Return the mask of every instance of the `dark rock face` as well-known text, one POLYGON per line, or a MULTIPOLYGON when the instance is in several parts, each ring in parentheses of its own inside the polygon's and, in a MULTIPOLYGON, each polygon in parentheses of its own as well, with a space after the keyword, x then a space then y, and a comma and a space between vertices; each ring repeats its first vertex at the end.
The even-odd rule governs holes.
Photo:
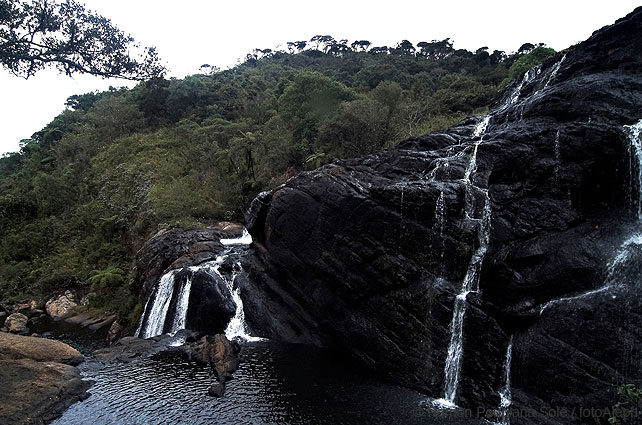
POLYGON ((229 321, 235 314, 236 307, 231 294, 225 282, 218 275, 199 270, 195 272, 187 270, 182 270, 176 274, 176 281, 185 278, 191 278, 192 280, 186 324, 187 329, 202 332, 206 334, 213 335, 224 332, 229 321), (191 273, 191 277, 183 276, 191 273))
POLYGON ((454 301, 469 270, 473 254, 478 252, 487 191, 490 210, 490 236, 479 274, 479 290, 468 294, 463 329, 463 354, 456 403, 469 408, 497 408, 505 377, 504 367, 509 339, 513 336, 512 382, 513 408, 535 409, 535 417, 516 417, 511 423, 596 423, 593 418, 580 418, 577 412, 563 417, 541 413, 560 408, 603 408, 613 405, 616 384, 642 380, 642 302, 637 295, 636 260, 628 252, 626 264, 613 262, 624 240, 640 228, 630 205, 638 199, 637 165, 631 158, 630 142, 622 128, 642 119, 642 7, 629 16, 594 33, 590 39, 552 57, 520 81, 512 83, 493 107, 486 132, 474 134, 483 118, 471 118, 445 132, 408 140, 390 151, 326 166, 290 180, 285 186, 256 199, 247 215, 247 226, 254 239, 254 255, 246 261, 250 279, 240 280, 246 317, 255 334, 271 338, 338 348, 397 382, 439 397, 444 395, 444 373, 454 301), (572 298, 610 283, 616 283, 612 289, 572 298))

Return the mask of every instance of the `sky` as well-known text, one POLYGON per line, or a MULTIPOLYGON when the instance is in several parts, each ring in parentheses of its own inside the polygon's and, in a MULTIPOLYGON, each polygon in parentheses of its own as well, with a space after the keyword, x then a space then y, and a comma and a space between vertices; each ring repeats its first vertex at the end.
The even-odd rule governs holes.
MULTIPOLYGON (((180 78, 199 72, 199 67, 205 63, 225 69, 233 66, 255 48, 285 48, 288 41, 308 40, 316 34, 331 35, 336 39, 369 40, 376 46, 393 46, 405 38, 413 43, 451 38, 455 47, 473 50, 486 45, 491 50, 515 51, 524 43, 543 43, 559 51, 588 38, 592 32, 624 16, 640 5, 640 0, 542 0, 534 1, 504 0, 469 1, 455 0, 424 1, 392 0, 303 2, 286 0, 253 0, 235 1, 186 0, 80 0, 87 8, 111 19, 116 26, 130 34, 142 45, 156 47, 169 72, 168 76, 180 78)), ((79 75, 72 78, 59 74, 54 70, 43 71, 26 80, 11 75, 0 66, 0 154, 19 150, 19 141, 41 129, 63 110, 67 96, 133 84, 123 80, 105 80, 98 77, 79 75)))

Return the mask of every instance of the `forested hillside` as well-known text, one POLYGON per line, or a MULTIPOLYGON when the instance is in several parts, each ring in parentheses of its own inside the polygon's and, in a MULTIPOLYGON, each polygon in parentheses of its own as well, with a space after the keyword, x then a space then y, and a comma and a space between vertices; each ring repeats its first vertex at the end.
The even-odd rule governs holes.
POLYGON ((249 202, 258 192, 279 185, 293 175, 339 159, 361 155, 392 146, 404 139, 451 126, 469 114, 483 113, 502 85, 551 53, 551 49, 525 44, 518 53, 454 50, 449 39, 414 45, 405 40, 393 48, 373 47, 366 41, 339 41, 319 35, 310 42, 288 42, 289 52, 255 50, 241 64, 225 72, 204 64, 201 74, 179 79, 158 79, 141 83, 134 88, 70 96, 66 109, 41 131, 24 141, 20 152, 0 158, 0 292, 5 300, 17 301, 69 288, 95 291, 94 306, 130 314, 131 321, 138 319, 137 298, 129 288, 131 260, 142 243, 159 229, 175 226, 205 226, 217 220, 240 220, 249 202))

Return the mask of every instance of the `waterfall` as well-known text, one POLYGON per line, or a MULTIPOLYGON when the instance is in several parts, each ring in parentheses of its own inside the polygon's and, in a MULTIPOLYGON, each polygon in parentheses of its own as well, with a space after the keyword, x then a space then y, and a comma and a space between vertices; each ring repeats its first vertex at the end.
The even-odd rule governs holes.
POLYGON ((543 89, 547 88, 550 83, 555 77, 559 71, 561 65, 566 58, 566 54, 564 54, 560 60, 556 63, 551 72, 545 84, 543 89))
POLYGON ((554 182, 557 187, 559 180, 559 174, 561 166, 562 161, 561 160, 560 137, 560 130, 558 129, 555 136, 554 145, 555 166, 554 167, 554 182))
POLYGON ((490 236, 491 207, 488 190, 476 187, 473 182, 473 177, 477 170, 477 150, 482 141, 490 120, 490 115, 486 115, 477 125, 473 133, 473 137, 481 137, 475 144, 471 157, 463 179, 466 186, 466 195, 471 197, 465 204, 465 218, 479 221, 479 229, 477 233, 478 243, 469 263, 466 274, 463 280, 460 293, 456 296, 453 311, 453 315, 450 326, 450 338, 444 372, 444 397, 434 402, 437 406, 451 408, 455 406, 454 402, 457 392, 460 375, 461 363, 463 352, 463 327, 467 304, 467 295, 471 292, 479 292, 479 279, 484 257, 488 248, 490 236), (481 219, 474 219, 474 206, 472 200, 473 188, 483 193, 485 198, 483 211, 481 219))
POLYGON ((244 228, 243 231, 242 236, 235 238, 224 239, 220 239, 220 243, 226 246, 233 245, 248 245, 252 243, 252 238, 247 229, 244 228))
MULTIPOLYGON (((236 272, 230 280, 226 282, 236 305, 236 309, 234 317, 230 321, 225 331, 225 334, 228 339, 240 339, 244 341, 259 341, 263 338, 254 337, 250 335, 245 319, 243 304, 240 294, 241 288, 237 286, 236 290, 233 287, 233 282, 237 275, 236 272)), ((239 270, 241 267, 240 263, 236 263, 239 270)))
POLYGON ((189 299, 193 274, 190 274, 186 279, 179 291, 176 308, 171 328, 169 332, 173 335, 180 330, 186 328, 187 312, 189 304, 189 299))
POLYGON ((630 149, 632 149, 632 159, 636 164, 638 170, 631 170, 631 176, 633 177, 635 171, 637 175, 636 183, 638 191, 637 196, 634 202, 634 206, 637 216, 638 221, 642 222, 642 140, 640 136, 642 131, 642 119, 632 125, 625 125, 624 130, 630 142, 630 149))
MULTIPOLYGON (((211 275, 215 275, 223 280, 228 288, 236 305, 235 315, 230 321, 225 331, 226 336, 231 339, 236 337, 246 341, 261 340, 250 335, 247 328, 240 292, 240 288, 234 289, 233 282, 239 271, 235 271, 231 277, 220 272, 220 267, 230 255, 234 255, 238 251, 233 251, 235 245, 249 245, 253 240, 245 228, 241 237, 220 240, 221 244, 229 247, 213 261, 184 269, 172 270, 163 275, 154 288, 146 304, 137 329, 135 335, 142 338, 148 338, 166 333, 173 335, 180 330, 186 328, 186 322, 193 276, 199 271, 202 270, 211 275), (185 270, 189 273, 181 273, 185 277, 177 282, 175 277, 185 270)), ((240 263, 236 262, 237 270, 241 269, 240 263)))
POLYGON ((440 237, 441 244, 440 249, 441 250, 440 257, 440 267, 441 265, 440 275, 443 275, 444 270, 445 244, 444 234, 445 226, 446 212, 445 199, 445 194, 442 188, 438 198, 436 202, 435 209, 435 215, 436 221, 435 223, 438 229, 440 237))
POLYGON ((499 393, 500 397, 499 416, 500 421, 495 425, 509 425, 510 421, 509 408, 512 404, 511 387, 511 371, 512 357, 513 337, 511 336, 508 346, 504 366, 504 385, 499 393))

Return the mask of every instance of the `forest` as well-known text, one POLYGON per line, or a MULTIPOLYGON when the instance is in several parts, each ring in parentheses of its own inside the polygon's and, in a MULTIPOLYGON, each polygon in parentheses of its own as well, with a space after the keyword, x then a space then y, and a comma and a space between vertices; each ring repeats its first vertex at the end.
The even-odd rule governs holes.
POLYGON ((328 36, 315 36, 309 41, 287 42, 288 51, 257 49, 247 55, 242 63, 226 71, 204 63, 199 74, 180 79, 159 77, 144 81, 131 89, 120 88, 69 96, 65 109, 44 128, 22 142, 20 151, 0 158, 0 290, 5 302, 19 302, 70 288, 92 294, 91 307, 118 312, 121 321, 135 323, 142 311, 135 288, 131 287, 134 255, 146 240, 161 229, 176 227, 204 227, 221 220, 239 221, 255 194, 278 186, 292 176, 344 158, 366 155, 395 145, 405 139, 448 128, 469 115, 485 113, 499 90, 526 70, 555 52, 548 47, 526 43, 516 53, 490 52, 484 47, 473 52, 454 48, 451 39, 413 44, 406 39, 392 47, 374 47, 365 39, 351 43, 328 36))

